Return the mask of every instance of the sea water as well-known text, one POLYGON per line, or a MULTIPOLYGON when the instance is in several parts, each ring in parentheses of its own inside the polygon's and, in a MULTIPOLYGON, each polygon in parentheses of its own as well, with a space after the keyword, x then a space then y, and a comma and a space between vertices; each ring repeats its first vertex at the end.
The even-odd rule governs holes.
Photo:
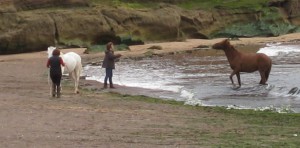
MULTIPOLYGON (((116 67, 113 78, 115 84, 131 87, 136 87, 148 89, 159 90, 159 93, 147 93, 147 90, 143 95, 183 101, 187 104, 192 105, 217 106, 224 106, 229 108, 252 109, 264 110, 267 109, 283 112, 287 111, 294 112, 300 112, 300 91, 297 89, 300 88, 300 45, 287 45, 279 43, 268 44, 264 47, 259 49, 257 52, 266 54, 271 57, 273 64, 267 85, 259 85, 260 77, 259 72, 249 73, 241 73, 241 77, 242 87, 238 89, 234 89, 229 78, 229 76, 232 71, 224 54, 209 55, 205 56, 204 52, 198 53, 196 51, 192 53, 186 53, 174 55, 168 55, 161 57, 146 58, 139 60, 122 59, 116 63, 116 67), (290 92, 293 88, 294 92, 290 92)), ((84 71, 88 79, 103 82, 105 74, 105 70, 98 66, 87 65, 84 71)), ((237 85, 237 80, 235 76, 233 78, 237 85)))

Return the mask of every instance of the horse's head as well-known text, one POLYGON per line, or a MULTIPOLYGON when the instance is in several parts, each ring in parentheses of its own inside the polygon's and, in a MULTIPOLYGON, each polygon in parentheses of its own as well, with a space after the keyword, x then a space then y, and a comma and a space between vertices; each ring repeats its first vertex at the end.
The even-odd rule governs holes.
POLYGON ((49 48, 48 46, 47 55, 48 53, 48 58, 50 58, 51 57, 53 52, 56 48, 57 47, 50 46, 49 48))
POLYGON ((214 49, 220 50, 224 50, 230 48, 231 47, 230 43, 228 39, 226 39, 218 43, 216 43, 211 47, 214 49))

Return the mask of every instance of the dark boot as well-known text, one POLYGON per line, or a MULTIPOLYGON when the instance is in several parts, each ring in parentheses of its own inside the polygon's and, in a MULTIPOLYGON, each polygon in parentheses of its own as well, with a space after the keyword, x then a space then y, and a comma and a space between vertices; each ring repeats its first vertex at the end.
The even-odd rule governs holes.
POLYGON ((60 98, 61 95, 60 90, 61 92, 61 87, 59 86, 57 86, 57 98, 60 98))
POLYGON ((106 89, 107 87, 107 83, 104 83, 104 84, 103 88, 106 89))
POLYGON ((51 93, 52 97, 55 97, 56 95, 56 85, 54 84, 52 84, 52 92, 51 93))
POLYGON ((110 88, 114 89, 115 88, 111 82, 110 84, 110 88))

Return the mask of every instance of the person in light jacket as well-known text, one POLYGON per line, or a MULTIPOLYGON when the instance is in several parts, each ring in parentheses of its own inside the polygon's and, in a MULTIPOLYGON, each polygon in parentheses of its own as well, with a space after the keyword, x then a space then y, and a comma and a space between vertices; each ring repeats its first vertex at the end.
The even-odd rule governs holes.
POLYGON ((116 88, 113 85, 112 79, 113 75, 113 69, 115 69, 115 60, 120 58, 123 55, 119 54, 116 54, 115 56, 114 51, 113 43, 112 42, 108 42, 110 43, 107 43, 106 47, 105 56, 103 61, 102 68, 105 68, 106 72, 105 78, 104 81, 104 88, 107 88, 107 80, 109 80, 110 86, 110 88, 116 88))

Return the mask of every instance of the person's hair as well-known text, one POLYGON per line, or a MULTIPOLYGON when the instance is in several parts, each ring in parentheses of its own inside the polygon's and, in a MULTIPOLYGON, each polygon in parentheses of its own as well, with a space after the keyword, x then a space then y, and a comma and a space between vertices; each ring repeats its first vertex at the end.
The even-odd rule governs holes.
POLYGON ((108 42, 106 46, 106 49, 109 50, 110 50, 113 44, 112 42, 108 42))
POLYGON ((52 55, 55 56, 59 56, 60 54, 60 50, 59 49, 55 49, 54 51, 53 49, 52 55))

